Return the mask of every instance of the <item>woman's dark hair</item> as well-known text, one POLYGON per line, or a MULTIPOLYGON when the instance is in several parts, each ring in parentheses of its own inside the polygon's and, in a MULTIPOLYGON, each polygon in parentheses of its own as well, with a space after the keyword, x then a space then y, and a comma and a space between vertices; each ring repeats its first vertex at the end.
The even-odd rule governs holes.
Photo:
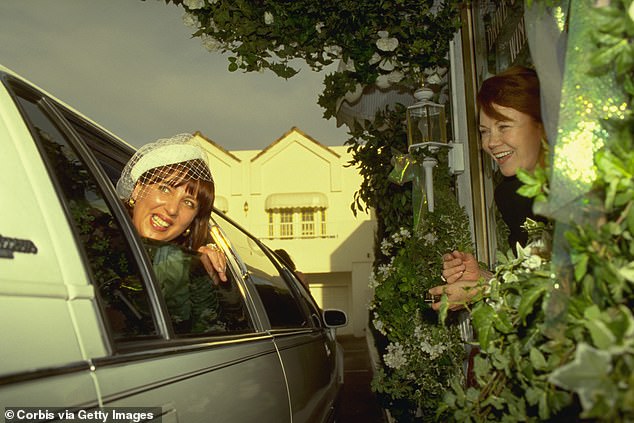
MULTIPOLYGON (((206 164, 197 159, 151 169, 144 173, 138 180, 145 185, 149 185, 164 182, 173 187, 185 186, 186 191, 189 195, 194 195, 198 203, 198 211, 189 228, 190 232, 186 235, 182 234, 172 241, 195 251, 209 240, 209 222, 213 208, 215 193, 215 187, 210 175, 200 175, 201 169, 208 169, 206 164)), ((128 206, 130 213, 132 209, 128 206)))
POLYGON ((514 109, 530 116, 537 122, 542 123, 540 96, 540 86, 538 77, 535 70, 521 66, 515 66, 485 80, 482 84, 476 98, 478 109, 479 110, 494 118, 502 120, 509 118, 494 109, 493 104, 514 109))

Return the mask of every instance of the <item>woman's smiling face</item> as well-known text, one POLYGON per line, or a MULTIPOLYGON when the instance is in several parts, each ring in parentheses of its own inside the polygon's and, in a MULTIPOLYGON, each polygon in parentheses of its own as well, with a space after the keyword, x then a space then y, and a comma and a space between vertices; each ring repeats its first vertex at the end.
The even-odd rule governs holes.
POLYGON ((189 227, 196 216, 199 208, 195 193, 188 193, 187 184, 175 186, 170 185, 168 180, 147 185, 138 184, 135 188, 132 196, 135 200, 132 216, 133 223, 139 233, 143 237, 161 241, 170 241, 178 237, 189 227))
POLYGON ((529 115, 514 109, 493 104, 493 108, 507 118, 501 120, 490 116, 481 110, 479 128, 483 150, 488 153, 499 166, 503 176, 514 176, 519 168, 529 171, 533 171, 540 160, 541 152, 541 145, 544 134, 543 125, 535 120, 529 115))

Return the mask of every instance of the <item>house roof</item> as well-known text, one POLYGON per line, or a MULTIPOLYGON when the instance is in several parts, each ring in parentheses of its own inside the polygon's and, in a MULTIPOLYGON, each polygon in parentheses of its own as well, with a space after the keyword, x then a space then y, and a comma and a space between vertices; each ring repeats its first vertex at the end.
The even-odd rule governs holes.
POLYGON ((269 150, 292 134, 294 131, 317 146, 325 150, 336 157, 340 157, 340 155, 328 147, 320 143, 316 140, 301 130, 294 126, 292 128, 268 146, 251 159, 252 162, 256 160, 260 157, 266 154, 269 150))
POLYGON ((241 159, 236 156, 209 138, 204 135, 199 131, 195 131, 194 135, 199 137, 219 150, 236 161, 241 163, 241 159))

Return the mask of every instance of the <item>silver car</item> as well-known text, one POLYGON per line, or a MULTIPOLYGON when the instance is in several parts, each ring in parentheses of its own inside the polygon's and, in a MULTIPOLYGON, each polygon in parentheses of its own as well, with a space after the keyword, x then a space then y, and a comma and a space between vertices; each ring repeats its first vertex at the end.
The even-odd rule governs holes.
MULTIPOLYGON (((228 283, 212 284, 196 254, 171 245, 143 240, 137 234, 112 185, 134 149, 84 116, 8 70, 0 67, 0 200, 0 323, 3 339, 0 366, 0 403, 6 410, 59 408, 68 413, 105 410, 149 411, 139 421, 186 422, 324 422, 332 419, 343 376, 342 359, 332 329, 346 324, 346 315, 340 310, 320 310, 310 294, 268 248, 221 213, 213 213, 212 235, 228 256, 228 283)), ((63 414, 53 414, 53 421, 62 419, 63 414)))

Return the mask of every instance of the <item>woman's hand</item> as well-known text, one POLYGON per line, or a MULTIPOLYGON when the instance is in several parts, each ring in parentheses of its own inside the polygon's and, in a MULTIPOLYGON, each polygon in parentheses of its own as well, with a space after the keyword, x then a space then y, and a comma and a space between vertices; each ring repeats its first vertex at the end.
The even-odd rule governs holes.
POLYGON ((450 253, 443 255, 443 268, 442 275, 447 284, 452 284, 459 281, 476 281, 481 277, 486 277, 480 270, 478 262, 472 254, 458 251, 454 251, 450 253))
POLYGON ((219 247, 214 244, 207 244, 199 248, 198 251, 201 255, 201 261, 203 265, 215 284, 222 282, 226 282, 228 279, 226 275, 226 270, 227 262, 225 254, 219 247))
POLYGON ((475 296, 479 293, 478 280, 472 280, 470 281, 460 281, 449 284, 437 286, 430 289, 429 292, 434 300, 435 300, 431 306, 434 310, 438 311, 440 308, 441 302, 440 302, 442 294, 446 294, 448 302, 448 309, 452 311, 459 310, 475 296))

